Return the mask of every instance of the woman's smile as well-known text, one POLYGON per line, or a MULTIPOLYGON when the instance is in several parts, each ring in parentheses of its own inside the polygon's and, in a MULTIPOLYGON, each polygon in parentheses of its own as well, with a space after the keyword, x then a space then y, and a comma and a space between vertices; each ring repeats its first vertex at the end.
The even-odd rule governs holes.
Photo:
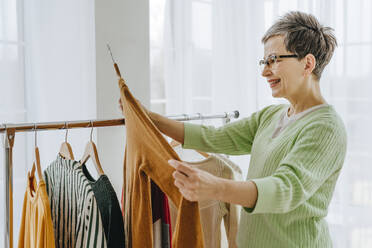
POLYGON ((268 80, 269 85, 270 83, 270 88, 273 88, 279 85, 281 80, 279 79, 270 79, 272 80, 268 80))

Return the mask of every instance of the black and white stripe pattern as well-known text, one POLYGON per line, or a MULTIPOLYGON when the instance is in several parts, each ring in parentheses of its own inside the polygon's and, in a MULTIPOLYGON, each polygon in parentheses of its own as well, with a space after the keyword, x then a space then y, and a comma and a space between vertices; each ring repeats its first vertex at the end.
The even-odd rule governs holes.
POLYGON ((105 235, 100 213, 97 204, 92 188, 83 172, 79 163, 72 160, 66 160, 59 156, 53 161, 44 172, 44 176, 48 195, 50 203, 55 235, 56 248, 107 247, 105 235))

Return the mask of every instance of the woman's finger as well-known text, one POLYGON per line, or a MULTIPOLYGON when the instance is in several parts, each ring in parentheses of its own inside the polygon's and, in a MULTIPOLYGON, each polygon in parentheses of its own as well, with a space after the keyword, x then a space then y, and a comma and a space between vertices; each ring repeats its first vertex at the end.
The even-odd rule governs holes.
POLYGON ((188 177, 183 174, 183 173, 176 170, 173 174, 173 176, 175 179, 175 181, 181 182, 183 186, 183 188, 190 190, 194 189, 195 187, 195 183, 192 178, 193 177, 188 177))
POLYGON ((188 176, 181 172, 177 170, 175 170, 172 175, 173 175, 173 176, 176 180, 187 181, 188 177, 188 176))
POLYGON ((197 200, 194 194, 190 191, 183 189, 181 189, 179 190, 183 197, 188 200, 191 201, 195 201, 197 200))
POLYGON ((180 189, 184 189, 185 187, 185 186, 181 181, 177 180, 176 179, 174 183, 176 187, 180 189))
POLYGON ((194 173, 194 172, 193 168, 192 168, 185 163, 180 161, 174 160, 169 160, 168 163, 174 167, 177 171, 181 172, 187 176, 190 177, 190 175, 194 173))

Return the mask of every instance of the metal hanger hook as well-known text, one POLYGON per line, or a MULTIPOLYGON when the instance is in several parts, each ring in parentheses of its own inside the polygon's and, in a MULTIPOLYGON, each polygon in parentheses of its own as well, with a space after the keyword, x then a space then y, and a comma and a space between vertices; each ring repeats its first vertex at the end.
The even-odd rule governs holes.
POLYGON ((90 122, 91 125, 92 129, 91 127, 90 138, 91 143, 92 141, 93 127, 93 123, 91 120, 90 122))
POLYGON ((34 134, 35 148, 37 147, 37 132, 36 128, 36 126, 37 128, 36 123, 34 123, 34 134))
POLYGON ((228 124, 231 120, 228 113, 226 111, 225 114, 225 118, 223 119, 223 123, 224 125, 228 124))
POLYGON ((65 136, 65 141, 67 144, 68 130, 68 124, 69 123, 65 122, 65 127, 66 131, 65 136))
POLYGON ((108 43, 106 44, 111 57, 113 63, 115 64, 116 63, 112 54, 112 52, 109 44, 108 43))

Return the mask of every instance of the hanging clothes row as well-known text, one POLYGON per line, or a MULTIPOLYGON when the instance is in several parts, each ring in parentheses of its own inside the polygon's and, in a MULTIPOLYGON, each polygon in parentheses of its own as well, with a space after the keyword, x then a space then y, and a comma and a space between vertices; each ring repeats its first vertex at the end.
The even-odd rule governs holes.
MULTIPOLYGON (((43 173, 41 170, 39 152, 36 143, 35 135, 35 161, 32 168, 27 177, 27 185, 24 200, 19 240, 19 247, 97 247, 98 242, 104 247, 124 247, 118 244, 124 243, 125 236, 119 228, 114 228, 115 220, 122 220, 116 195, 108 178, 103 172, 94 143, 91 141, 87 143, 84 159, 92 157, 98 173, 100 177, 95 181, 83 162, 75 161, 71 147, 67 140, 68 126, 65 122, 66 132, 66 140, 62 144, 58 156, 43 173), (89 220, 96 215, 96 221, 92 225, 99 223, 97 231, 87 236, 86 233, 91 233, 89 220), (75 229, 79 221, 79 230, 73 234, 71 230, 75 229), (81 193, 69 197, 72 191, 81 193), (95 245, 91 243, 91 237, 95 237, 95 245), (84 216, 82 212, 86 213, 86 220, 82 219, 78 220, 84 216), (35 171, 38 173, 39 184, 36 179, 35 171), (85 209, 74 208, 77 204, 85 209), (60 218, 64 213, 68 218, 60 218), (81 229, 85 223, 85 230, 81 229), (81 197, 80 201, 75 197, 81 197), (89 206, 85 202, 91 202, 89 206), (74 187, 78 184, 80 188, 74 187)), ((171 247, 172 233, 175 229, 176 218, 171 219, 171 214, 175 215, 176 207, 173 203, 169 203, 167 197, 152 180, 151 187, 151 200, 153 223, 153 247, 171 247)), ((201 217, 203 224, 214 220, 212 219, 206 221, 201 217)), ((223 118, 219 115, 214 118, 223 118)), ((186 116, 185 120, 192 119, 186 116)), ((207 243, 204 247, 209 247, 207 243)))
MULTIPOLYGON (((235 247, 235 239, 237 218, 233 207, 219 202, 207 203, 190 202, 183 198, 173 182, 172 174, 175 170, 166 162, 170 159, 180 160, 181 153, 176 151, 166 140, 152 122, 146 112, 133 96, 122 78, 119 79, 120 97, 124 107, 126 130, 126 140, 122 200, 122 212, 115 192, 108 178, 103 171, 92 136, 86 147, 82 160, 76 161, 66 137, 55 160, 41 173, 39 151, 36 145, 36 131, 35 135, 35 164, 28 176, 28 184, 26 189, 19 243, 19 247, 147 247, 161 248, 204 247, 219 247, 221 234, 217 227, 223 218, 227 233, 230 247, 235 247), (96 180, 92 177, 84 163, 91 158, 100 177, 96 180), (35 175, 35 165, 39 179, 39 185, 37 185, 35 175)), ((218 176, 233 179, 232 166, 221 158, 201 153, 207 160, 200 163, 200 167, 218 176)))
MULTIPOLYGON (((124 225, 119 203, 114 190, 108 178, 103 172, 95 145, 91 139, 88 143, 83 158, 75 162, 71 147, 66 140, 62 145, 56 160, 51 163, 42 174, 41 169, 38 148, 35 146, 35 162, 32 170, 28 176, 28 184, 26 189, 18 247, 36 248, 49 247, 74 247, 125 247, 124 225), (99 177, 96 181, 90 174, 85 164, 90 157, 96 167, 99 177), (36 164, 39 180, 39 187, 36 186, 36 180, 34 176, 35 164, 36 164)), ((36 131, 35 133, 35 145, 36 143, 36 131)))

